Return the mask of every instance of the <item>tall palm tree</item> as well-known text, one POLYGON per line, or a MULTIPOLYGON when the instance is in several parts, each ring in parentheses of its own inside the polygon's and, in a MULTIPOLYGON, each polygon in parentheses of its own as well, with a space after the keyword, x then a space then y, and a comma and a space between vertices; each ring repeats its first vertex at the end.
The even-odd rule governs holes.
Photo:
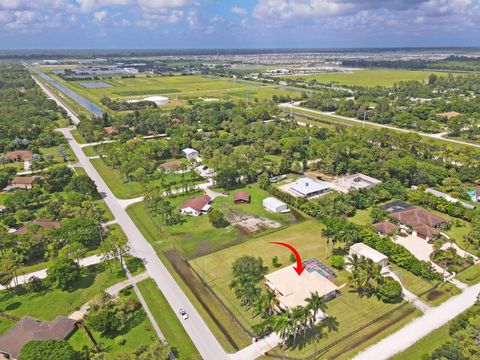
POLYGON ((262 299, 263 307, 263 311, 266 316, 270 316, 273 314, 274 310, 274 306, 276 297, 274 292, 268 290, 263 294, 262 299))
POLYGON ((289 311, 288 312, 282 313, 275 318, 273 326, 273 330, 277 333, 279 334, 283 341, 283 348, 285 348, 286 342, 290 336, 291 332, 292 324, 289 311))
POLYGON ((310 297, 306 298, 305 300, 307 303, 307 309, 311 311, 313 314, 313 323, 315 323, 317 315, 319 311, 323 311, 324 312, 327 308, 327 306, 323 298, 319 295, 317 291, 310 293, 310 297))
POLYGON ((328 257, 328 250, 330 241, 336 234, 336 230, 331 224, 327 222, 326 227, 323 229, 321 231, 322 236, 325 237, 326 241, 326 257, 328 257))
POLYGON ((296 338, 298 334, 299 331, 303 328, 304 324, 303 322, 305 318, 305 308, 300 306, 296 306, 298 307, 293 308, 290 313, 291 315, 292 328, 293 340, 293 345, 295 348, 296 342, 296 338))

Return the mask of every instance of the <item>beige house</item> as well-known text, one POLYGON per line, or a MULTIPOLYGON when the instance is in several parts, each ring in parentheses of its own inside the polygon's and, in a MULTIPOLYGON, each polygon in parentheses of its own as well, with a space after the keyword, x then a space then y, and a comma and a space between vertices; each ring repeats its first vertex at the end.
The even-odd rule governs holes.
POLYGON ((372 260, 372 262, 379 265, 383 267, 388 267, 388 257, 385 255, 367 245, 363 243, 356 243, 350 247, 349 253, 351 257, 354 253, 360 257, 372 260))
POLYGON ((304 270, 299 276, 292 265, 276 271, 265 276, 265 284, 275 293, 279 310, 286 310, 294 308, 298 306, 306 306, 308 302, 304 301, 311 296, 311 293, 317 292, 322 298, 329 299, 335 297, 338 291, 338 287, 329 280, 316 271, 304 270))

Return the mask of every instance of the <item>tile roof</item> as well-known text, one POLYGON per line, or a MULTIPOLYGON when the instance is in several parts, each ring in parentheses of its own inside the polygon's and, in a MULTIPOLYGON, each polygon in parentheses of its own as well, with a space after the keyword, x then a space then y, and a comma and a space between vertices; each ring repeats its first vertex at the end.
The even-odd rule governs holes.
POLYGON ((27 223, 21 227, 15 232, 21 234, 27 233, 29 228, 33 225, 37 225, 44 228, 54 229, 58 229, 61 225, 62 224, 58 221, 42 220, 34 220, 28 223, 27 223))
POLYGON ((175 167, 179 167, 183 164, 182 163, 180 160, 174 159, 176 160, 173 160, 160 164, 160 168, 161 167, 165 169, 170 169, 175 167))
POLYGON ((409 225, 413 228, 422 225, 427 225, 431 227, 435 227, 443 223, 447 223, 447 220, 437 215, 431 213, 421 208, 413 207, 394 213, 390 214, 390 216, 399 220, 403 224, 409 225))
POLYGON ((10 160, 14 160, 18 159, 25 160, 32 160, 33 156, 33 154, 31 151, 27 150, 19 150, 15 151, 9 152, 5 154, 5 157, 10 160))
POLYGON ((374 224, 373 225, 377 231, 383 234, 390 235, 392 235, 398 228, 398 226, 387 220, 385 220, 374 224))
POLYGON ((39 181, 40 179, 40 177, 36 176, 30 177, 16 176, 11 182, 11 184, 22 184, 26 185, 33 184, 39 181))

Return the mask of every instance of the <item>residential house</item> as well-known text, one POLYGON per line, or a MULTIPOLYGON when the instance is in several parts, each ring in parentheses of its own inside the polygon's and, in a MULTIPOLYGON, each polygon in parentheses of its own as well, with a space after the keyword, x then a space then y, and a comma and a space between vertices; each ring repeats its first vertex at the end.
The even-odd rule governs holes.
POLYGON ((20 355, 20 352, 24 345, 33 340, 41 341, 46 340, 65 340, 74 330, 76 325, 76 321, 66 317, 58 316, 52 321, 42 321, 29 317, 25 317, 21 319, 7 331, 0 336, 0 354, 9 359, 19 359, 20 355))
POLYGON ((381 183, 381 180, 376 179, 372 177, 359 173, 351 175, 342 177, 337 180, 336 184, 342 188, 346 189, 348 191, 352 189, 356 190, 360 189, 369 188, 381 183))
POLYGON ((268 197, 263 200, 263 205, 266 209, 267 210, 274 213, 285 213, 290 211, 287 205, 283 202, 277 199, 272 197, 268 197))
POLYGON ((305 198, 309 198, 323 194, 330 190, 330 186, 326 182, 312 179, 306 177, 298 179, 291 184, 290 183, 289 189, 294 193, 305 198))
POLYGON ((399 229, 398 225, 394 224, 387 220, 386 220, 373 224, 373 225, 380 236, 391 236, 395 234, 398 230, 399 229))
POLYGON ((176 159, 160 164, 160 167, 164 169, 165 171, 165 173, 173 173, 179 170, 179 169, 182 165, 182 162, 179 160, 176 159))
POLYGON ((455 111, 450 111, 448 112, 438 113, 437 115, 441 117, 443 117, 449 120, 450 119, 457 116, 461 115, 462 114, 455 111))
POLYGON ((207 195, 203 195, 193 199, 186 200, 180 207, 180 212, 185 215, 194 216, 198 216, 202 214, 207 214, 211 209, 211 205, 212 199, 207 195))
POLYGON ((27 150, 16 150, 18 151, 6 152, 5 157, 10 161, 31 161, 33 158, 33 154, 31 151, 27 150))
POLYGON ((39 184, 40 184, 41 180, 41 178, 37 176, 30 177, 24 176, 17 176, 11 181, 9 183, 7 187, 2 190, 7 191, 17 189, 23 189, 27 190, 32 189, 34 185, 39 184))
POLYGON ((61 222, 57 221, 43 220, 34 220, 25 224, 16 231, 17 234, 22 234, 27 233, 30 227, 35 226, 39 226, 43 228, 50 229, 57 229, 61 226, 61 222))
MULTIPOLYGON (((334 298, 338 292, 338 287, 324 276, 318 271, 304 270, 299 276, 292 265, 290 265, 265 276, 265 284, 276 294, 276 306, 279 311, 292 309, 298 306, 307 306, 306 299, 310 297, 312 293, 316 293, 326 300, 334 298)), ((325 314, 321 313, 319 319, 325 317, 325 314)))
POLYGON ((383 267, 388 267, 388 257, 385 255, 367 245, 363 243, 356 243, 350 247, 349 252, 350 257, 355 254, 361 257, 372 260, 374 263, 379 265, 383 267))
POLYGON ((391 217, 398 220, 403 228, 412 231, 412 234, 428 241, 440 234, 439 228, 441 228, 449 222, 440 216, 433 214, 421 208, 415 207, 410 207, 410 208, 390 214, 391 217))

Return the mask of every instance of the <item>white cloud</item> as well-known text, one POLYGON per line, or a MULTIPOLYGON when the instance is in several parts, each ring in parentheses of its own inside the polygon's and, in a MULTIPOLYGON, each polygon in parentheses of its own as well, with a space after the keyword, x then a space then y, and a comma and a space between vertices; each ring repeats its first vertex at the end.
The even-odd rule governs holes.
POLYGON ((235 6, 231 8, 231 12, 234 14, 241 15, 246 15, 247 13, 247 9, 245 8, 235 6))
POLYGON ((94 18, 94 22, 100 25, 104 23, 106 21, 108 14, 108 12, 104 10, 100 11, 94 12, 93 16, 94 18))

